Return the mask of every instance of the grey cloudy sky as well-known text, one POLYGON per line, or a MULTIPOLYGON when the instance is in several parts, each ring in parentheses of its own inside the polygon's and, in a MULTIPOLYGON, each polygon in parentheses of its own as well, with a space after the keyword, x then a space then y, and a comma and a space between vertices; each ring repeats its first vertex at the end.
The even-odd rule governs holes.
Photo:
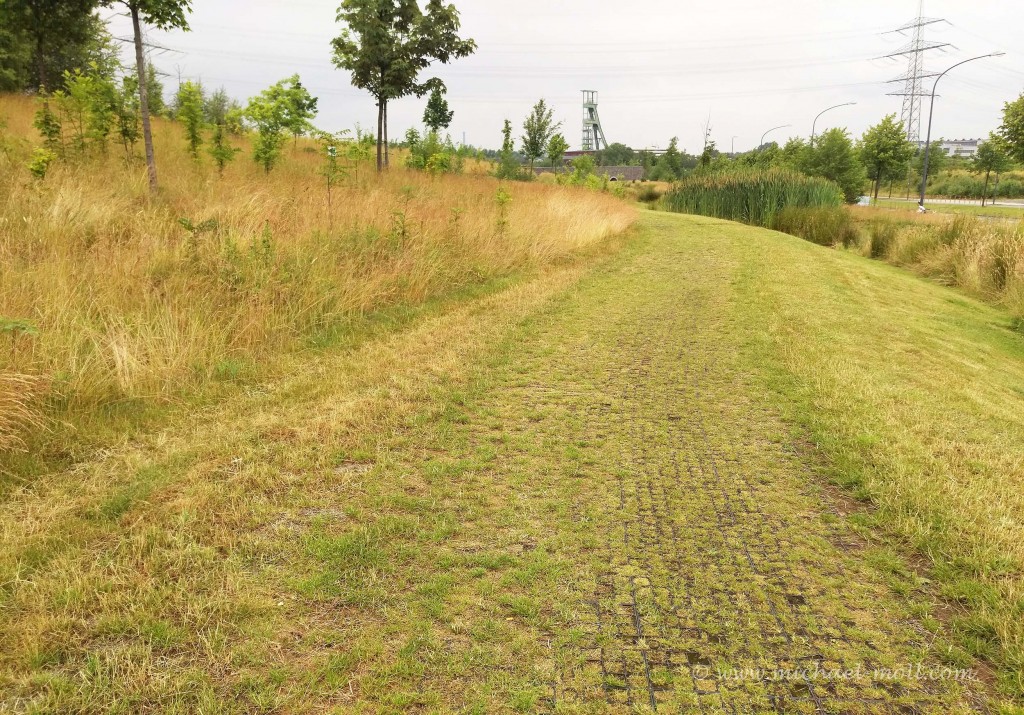
MULTIPOLYGON (((700 149, 704 122, 710 117, 713 137, 721 149, 755 147, 766 128, 791 123, 770 137, 809 136, 813 117, 824 107, 851 100, 859 104, 826 114, 817 127, 846 126, 856 135, 887 113, 900 111, 901 99, 885 95, 899 86, 882 84, 906 71, 903 62, 876 59, 910 41, 908 37, 886 33, 916 16, 918 0, 867 0, 857 3, 828 0, 720 0, 700 3, 675 0, 454 0, 462 14, 464 35, 475 39, 480 48, 475 56, 435 70, 449 87, 449 101, 455 112, 452 137, 480 146, 498 147, 503 119, 510 118, 518 129, 534 101, 543 96, 554 106, 570 145, 580 146, 581 89, 600 91, 600 114, 609 141, 640 147, 664 147, 674 135, 687 150, 700 149)), ((209 87, 223 86, 241 101, 296 71, 321 103, 317 125, 330 130, 373 126, 376 114, 370 97, 350 85, 348 73, 332 68, 329 41, 337 33, 335 0, 195 0, 191 33, 148 32, 149 41, 176 50, 153 56, 171 92, 178 76, 201 79, 209 87)), ((1024 3, 1017 0, 925 0, 925 15, 950 21, 929 29, 927 38, 953 44, 947 53, 931 52, 928 67, 942 70, 961 59, 1001 49, 1008 55, 959 67, 941 83, 933 137, 980 137, 998 125, 1002 104, 1024 92, 1024 3)), ((421 122, 424 101, 409 97, 391 105, 392 137, 421 122)), ((130 26, 123 17, 111 17, 112 31, 126 38, 130 26)))

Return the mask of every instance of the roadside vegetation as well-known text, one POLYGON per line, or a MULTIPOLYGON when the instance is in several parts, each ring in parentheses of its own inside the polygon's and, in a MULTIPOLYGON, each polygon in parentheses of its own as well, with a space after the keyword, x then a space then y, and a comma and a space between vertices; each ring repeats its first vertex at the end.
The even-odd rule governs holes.
POLYGON ((6 119, 11 162, 0 180, 0 335, 1 401, 15 405, 0 423, 0 440, 38 449, 49 441, 51 454, 68 448, 65 425, 110 409, 134 411, 184 395, 207 384, 247 378, 274 355, 325 341, 376 312, 401 305, 413 305, 547 265, 626 229, 634 211, 607 194, 537 185, 504 186, 488 178, 452 175, 439 182, 424 173, 397 168, 377 179, 367 145, 335 140, 333 158, 313 139, 275 148, 272 172, 267 172, 265 144, 259 132, 234 138, 238 148, 258 159, 221 164, 196 150, 187 123, 154 120, 155 144, 163 165, 161 195, 149 200, 144 166, 90 145, 52 163, 41 181, 27 167, 37 103, 25 97, 0 97, 0 115, 6 119))

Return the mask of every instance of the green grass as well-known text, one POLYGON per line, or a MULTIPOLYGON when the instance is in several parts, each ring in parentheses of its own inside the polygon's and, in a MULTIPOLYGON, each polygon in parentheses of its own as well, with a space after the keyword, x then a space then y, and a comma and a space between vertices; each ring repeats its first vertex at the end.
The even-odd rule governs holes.
POLYGON ((355 344, 330 336, 317 351, 289 356, 272 377, 241 384, 222 402, 179 415, 68 468, 38 474, 31 488, 11 491, 0 507, 0 712, 31 699, 30 712, 528 712, 645 713, 652 695, 662 712, 773 711, 769 697, 783 698, 789 713, 806 711, 806 682, 774 691, 762 683, 698 677, 707 668, 775 667, 820 657, 829 666, 993 663, 998 683, 844 680, 818 693, 834 711, 959 713, 1018 697, 1021 476, 1014 449, 1024 441, 1024 341, 998 310, 888 266, 780 234, 714 220, 650 213, 641 232, 618 257, 567 265, 402 319, 355 344))

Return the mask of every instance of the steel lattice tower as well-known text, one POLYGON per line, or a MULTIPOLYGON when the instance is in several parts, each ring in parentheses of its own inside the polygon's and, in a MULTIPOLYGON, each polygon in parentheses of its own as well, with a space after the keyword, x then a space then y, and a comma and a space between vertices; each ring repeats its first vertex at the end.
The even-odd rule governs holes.
POLYGON ((943 49, 952 46, 948 43, 930 42, 925 39, 924 32, 925 28, 946 21, 941 19, 923 17, 923 0, 921 0, 917 19, 893 31, 902 34, 911 33, 912 41, 884 58, 893 59, 906 58, 908 65, 907 74, 889 81, 892 83, 903 83, 902 91, 890 93, 890 96, 899 96, 903 98, 901 120, 909 140, 914 143, 919 143, 921 134, 922 112, 922 99, 925 94, 923 83, 925 78, 937 76, 935 72, 930 72, 925 69, 925 54, 930 51, 943 49))
POLYGON ((583 97, 582 151, 600 151, 603 143, 604 149, 608 149, 608 143, 601 125, 597 109, 598 103, 598 92, 590 90, 582 90, 583 97))

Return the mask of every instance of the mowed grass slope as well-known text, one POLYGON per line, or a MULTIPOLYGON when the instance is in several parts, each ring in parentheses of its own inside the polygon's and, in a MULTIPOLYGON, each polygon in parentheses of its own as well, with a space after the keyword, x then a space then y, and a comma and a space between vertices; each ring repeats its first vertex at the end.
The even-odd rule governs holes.
MULTIPOLYGON (((714 683, 693 680, 704 669, 794 663, 786 658, 823 655, 830 666, 972 665, 974 653, 994 662, 1005 701, 1019 696, 1020 571, 1022 340, 1005 314, 894 268, 764 230, 703 218, 648 213, 629 249, 615 257, 552 267, 499 292, 424 312, 402 329, 349 350, 285 355, 279 380, 255 385, 233 398, 14 493, 0 507, 0 709, 35 712, 539 712, 644 712, 650 695, 674 713, 699 703, 710 713, 732 704, 768 712, 814 712, 806 685, 780 686, 781 695, 756 682, 714 683), (825 472, 880 507, 851 512, 820 488, 825 472), (909 546, 932 558, 931 584, 907 566, 909 546), (595 651, 621 658, 600 670, 595 651), (684 628, 677 642, 657 629, 684 628), (631 636, 640 621, 652 640, 631 636)), ((907 680, 826 684, 819 697, 861 713, 970 711, 986 685, 907 680)))
POLYGON ((1002 690, 1020 699, 1024 693, 1024 334, 1008 313, 888 265, 813 245, 788 236, 717 223, 712 230, 745 254, 746 269, 735 285, 745 324, 750 331, 749 365, 771 385, 786 416, 804 426, 835 480, 878 507, 872 515, 856 517, 867 527, 877 527, 925 556, 924 571, 956 605, 952 624, 965 651, 997 663, 1002 690))

